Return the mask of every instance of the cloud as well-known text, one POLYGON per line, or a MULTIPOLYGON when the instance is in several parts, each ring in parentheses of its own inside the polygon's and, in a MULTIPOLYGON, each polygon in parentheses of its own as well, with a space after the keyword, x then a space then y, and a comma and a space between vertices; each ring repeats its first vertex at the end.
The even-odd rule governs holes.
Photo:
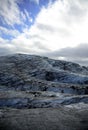
POLYGON ((0 38, 0 55, 5 55, 15 53, 16 50, 15 49, 14 45, 9 43, 9 40, 6 40, 2 38, 0 38))
POLYGON ((79 46, 73 47, 69 47, 58 50, 52 52, 42 53, 43 56, 47 56, 47 55, 52 58, 61 59, 68 60, 69 61, 73 61, 81 64, 88 65, 88 44, 84 44, 86 43, 82 44, 77 45, 79 46))
POLYGON ((21 11, 18 5, 18 4, 22 4, 22 0, 3 0, 5 1, 1 0, 0 1, 0 18, 4 25, 5 24, 6 24, 13 27, 15 24, 22 25, 23 26, 25 21, 28 19, 28 21, 32 22, 32 18, 31 18, 29 13, 28 13, 26 9, 23 10, 25 11, 21 11))
POLYGON ((36 47, 34 48, 33 44, 29 44, 27 39, 20 39, 23 37, 19 37, 18 39, 11 40, 11 42, 8 41, 10 40, 6 40, 2 38, 0 38, 0 55, 4 55, 16 53, 29 53, 30 51, 30 54, 36 54, 40 51, 36 50, 36 47))
POLYGON ((18 5, 19 0, 3 0, 5 1, 1 0, 0 1, 0 16, 3 23, 10 25, 14 25, 15 23, 20 24, 21 24, 20 17, 20 13, 18 5))
POLYGON ((84 44, 86 43, 82 44, 77 45, 79 46, 73 47, 69 47, 58 50, 52 53, 51 52, 52 56, 56 57, 60 57, 58 56, 62 57, 66 57, 71 58, 69 57, 74 58, 88 58, 88 44, 84 44))
POLYGON ((3 34, 11 36, 16 37, 21 34, 20 33, 18 30, 14 29, 15 30, 11 29, 8 29, 4 27, 0 26, 0 33, 1 37, 3 34))
POLYGON ((39 1, 41 0, 30 0, 30 1, 35 3, 39 5, 39 1))
MULTIPOLYGON (((58 0, 52 4, 49 4, 48 8, 43 7, 38 15, 34 24, 30 29, 29 32, 28 30, 29 35, 36 35, 36 34, 42 37, 42 39, 45 39, 46 41, 47 42, 43 41, 42 42, 41 44, 45 44, 45 46, 46 46, 53 51, 53 50, 60 49, 66 47, 74 47, 78 44, 82 43, 83 42, 88 43, 87 32, 88 34, 88 24, 87 26, 88 20, 88 11, 86 3, 86 1, 81 1, 77 0, 77 1, 72 0, 62 1, 58 0)), ((41 41, 41 39, 36 39, 39 41, 41 41)))
POLYGON ((28 12, 25 8, 24 10, 24 16, 26 17, 25 20, 28 19, 28 21, 33 22, 33 20, 30 16, 30 12, 28 12))
MULTIPOLYGON (((84 58, 87 64, 87 60, 88 52, 87 54, 88 46, 88 1, 86 0, 75 0, 77 1, 71 0, 57 0, 54 2, 49 2, 48 6, 46 7, 42 7, 34 22, 31 27, 28 27, 28 26, 24 28, 22 33, 21 33, 11 40, 7 42, 4 38, 1 42, 4 41, 4 49, 6 45, 10 50, 14 48, 14 52, 31 53, 37 54, 44 55, 56 58, 61 57, 68 60, 73 60, 80 62, 84 62, 84 58), (8 42, 9 43, 10 48, 8 46, 8 42), (86 43, 84 44, 79 44, 81 43, 86 43)), ((21 24, 22 20, 26 22, 26 19, 31 19, 30 15, 25 9, 24 12, 20 12, 17 2, 17 0, 4 0, 6 1, 1 0, 0 6, 1 5, 3 5, 3 10, 1 6, 0 9, 0 13, 1 17, 4 17, 4 22, 8 24, 8 25, 21 24), (7 1, 9 1, 11 6, 11 15, 9 15, 9 10, 7 1)), ((8 33, 9 34, 11 30, 8 31, 3 28, 1 30, 8 33)), ((38 4, 39 4, 39 0, 38 1, 34 1, 38 4)), ((13 33, 16 33, 16 29, 15 32, 13 33)))

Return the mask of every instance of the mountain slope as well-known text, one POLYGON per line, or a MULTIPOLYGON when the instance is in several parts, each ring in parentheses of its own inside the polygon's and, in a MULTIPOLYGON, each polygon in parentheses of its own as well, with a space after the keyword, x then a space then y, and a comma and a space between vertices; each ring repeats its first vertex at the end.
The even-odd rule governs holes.
MULTIPOLYGON (((57 60, 49 59, 46 57, 35 56, 31 55, 17 54, 16 55, 3 57, 0 57, 0 80, 1 84, 5 83, 5 81, 8 82, 8 80, 11 80, 12 82, 16 81, 15 82, 19 80, 20 82, 31 77, 32 77, 43 80, 48 81, 52 81, 61 83, 65 83, 82 84, 88 84, 88 68, 86 67, 81 66, 77 64, 70 62, 63 61, 57 60)), ((5 84, 7 85, 7 83, 5 84)))
POLYGON ((88 128, 88 94, 88 67, 82 66, 78 64, 70 62, 51 59, 50 59, 46 57, 42 57, 33 55, 19 54, 13 54, 15 55, 1 56, 0 59, 0 130, 10 130, 8 129, 17 130, 50 130, 48 129, 55 130, 87 130, 88 128))

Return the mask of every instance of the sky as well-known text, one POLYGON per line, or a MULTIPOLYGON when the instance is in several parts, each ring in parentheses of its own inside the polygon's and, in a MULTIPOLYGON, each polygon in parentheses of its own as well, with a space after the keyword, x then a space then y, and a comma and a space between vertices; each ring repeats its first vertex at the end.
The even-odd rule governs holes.
POLYGON ((88 66, 88 0, 0 0, 0 55, 6 55, 16 53, 36 54, 37 55, 46 56, 52 58, 64 60, 71 61, 84 65, 88 66))

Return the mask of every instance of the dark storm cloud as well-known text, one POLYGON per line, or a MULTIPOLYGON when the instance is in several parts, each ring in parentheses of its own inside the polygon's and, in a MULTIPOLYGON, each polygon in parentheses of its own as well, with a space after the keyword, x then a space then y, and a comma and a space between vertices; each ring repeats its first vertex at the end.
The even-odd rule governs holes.
POLYGON ((79 63, 83 65, 87 65, 88 67, 88 44, 79 44, 79 45, 73 48, 71 47, 64 48, 60 50, 54 51, 50 53, 42 54, 46 56, 48 55, 49 57, 56 58, 56 59, 60 57, 62 57, 66 60, 73 61, 79 63))
POLYGON ((66 57, 70 57, 83 58, 87 58, 88 56, 88 44, 79 44, 78 46, 73 48, 71 47, 64 48, 58 51, 53 52, 53 56, 58 57, 59 56, 66 57))
POLYGON ((14 51, 8 48, 0 47, 0 56, 2 56, 15 53, 14 51))

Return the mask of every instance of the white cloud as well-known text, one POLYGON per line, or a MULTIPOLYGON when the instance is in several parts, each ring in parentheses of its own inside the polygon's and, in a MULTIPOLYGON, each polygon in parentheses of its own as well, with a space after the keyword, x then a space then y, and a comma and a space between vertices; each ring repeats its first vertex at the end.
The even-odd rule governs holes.
POLYGON ((4 27, 0 26, 0 35, 4 34, 9 35, 15 37, 16 37, 21 34, 20 33, 18 30, 14 29, 15 30, 11 29, 8 29, 4 27))
POLYGON ((26 9, 24 11, 25 15, 28 20, 28 21, 33 22, 33 20, 30 15, 30 11, 29 13, 26 9))
POLYGON ((39 5, 39 1, 41 0, 30 0, 30 1, 35 3, 39 5))
MULTIPOLYGON (((30 36, 31 35, 37 35, 42 36, 40 37, 45 40, 40 41, 42 40, 40 38, 36 39, 37 42, 38 40, 42 44, 46 46, 47 46, 47 48, 51 49, 51 51, 58 49, 60 49, 68 46, 72 47, 76 46, 80 43, 84 42, 87 43, 88 41, 87 35, 88 33, 88 6, 84 0, 84 2, 79 0, 73 1, 75 0, 70 0, 65 1, 65 0, 63 2, 59 0, 58 0, 53 4, 49 4, 48 8, 44 8, 44 6, 41 11, 38 15, 36 19, 35 24, 29 29, 31 30, 27 30, 25 33, 30 36)), ((35 39, 33 40, 35 41, 35 39)), ((37 44, 36 45, 37 47, 37 44)))
POLYGON ((5 55, 9 54, 14 53, 16 52, 15 47, 13 44, 9 43, 9 40, 6 40, 2 38, 0 38, 0 55, 5 55))
POLYGON ((21 11, 18 5, 18 3, 20 3, 20 5, 23 0, 0 0, 0 17, 1 21, 5 24, 7 24, 11 26, 15 26, 13 25, 18 24, 24 25, 24 23, 28 18, 29 22, 32 22, 32 18, 30 16, 29 12, 26 11, 28 10, 24 9, 24 12, 21 11))
POLYGON ((1 20, 5 23, 9 25, 12 25, 12 27, 15 23, 20 24, 21 24, 20 15, 20 13, 19 8, 17 4, 19 1, 20 0, 0 0, 0 12, 1 20))
MULTIPOLYGON (((76 48, 80 43, 84 43, 88 44, 88 5, 88 1, 86 0, 75 0, 77 1, 71 0, 58 0, 52 4, 50 2, 47 8, 43 7, 40 12, 37 16, 34 24, 29 28, 25 28, 22 34, 21 34, 9 42, 14 46, 16 52, 30 53, 41 54, 41 55, 46 53, 48 57, 48 54, 50 54, 46 52, 52 52, 57 50, 61 50, 63 48, 74 47, 76 48)), ((30 15, 28 15, 28 12, 24 11, 25 16, 23 16, 25 21, 26 17, 30 19, 30 15)), ((38 0, 37 2, 39 2, 38 0)))

